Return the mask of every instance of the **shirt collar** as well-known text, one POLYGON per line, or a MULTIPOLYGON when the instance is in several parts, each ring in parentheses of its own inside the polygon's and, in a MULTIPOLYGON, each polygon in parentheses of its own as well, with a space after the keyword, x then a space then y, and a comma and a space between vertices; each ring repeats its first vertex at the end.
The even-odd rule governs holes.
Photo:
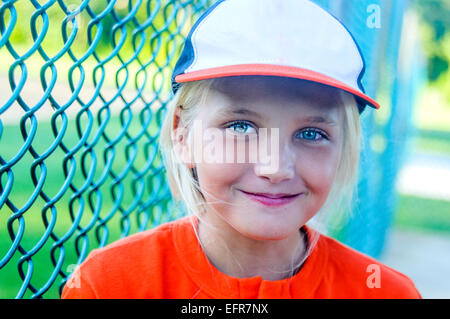
POLYGON ((249 278, 238 278, 229 276, 223 273, 210 263, 203 251, 198 240, 196 232, 198 225, 198 218, 195 216, 189 216, 182 219, 179 223, 175 223, 175 228, 173 232, 173 241, 179 262, 192 280, 203 290, 214 298, 224 299, 231 298, 236 299, 243 298, 247 299, 264 298, 268 299, 283 298, 313 298, 315 292, 320 282, 326 266, 328 258, 327 247, 326 242, 321 234, 305 225, 303 228, 306 230, 309 244, 315 241, 316 236, 319 236, 311 252, 299 271, 292 277, 280 280, 273 281, 263 280, 260 276, 249 278))

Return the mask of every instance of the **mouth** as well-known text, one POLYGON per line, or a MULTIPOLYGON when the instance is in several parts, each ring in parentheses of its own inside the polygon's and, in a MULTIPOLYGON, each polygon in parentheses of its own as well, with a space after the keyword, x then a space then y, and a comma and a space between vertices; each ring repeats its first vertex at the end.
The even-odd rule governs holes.
POLYGON ((254 193, 246 192, 241 190, 241 191, 244 195, 250 199, 258 202, 266 206, 272 207, 285 205, 293 201, 297 198, 303 194, 304 193, 292 194, 281 193, 276 194, 262 193, 254 193))

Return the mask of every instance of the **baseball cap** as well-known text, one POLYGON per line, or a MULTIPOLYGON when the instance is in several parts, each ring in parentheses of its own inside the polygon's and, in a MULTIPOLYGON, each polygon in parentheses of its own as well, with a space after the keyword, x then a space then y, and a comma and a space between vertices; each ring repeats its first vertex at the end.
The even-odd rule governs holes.
POLYGON ((340 89, 352 94, 356 98, 360 114, 367 105, 376 109, 380 107, 378 103, 366 94, 361 82, 365 69, 365 62, 361 51, 352 35, 340 21, 317 4, 307 0, 219 0, 200 17, 192 28, 185 42, 184 47, 175 67, 172 77, 172 91, 176 92, 181 83, 222 77, 258 75, 295 78, 315 82, 340 89))

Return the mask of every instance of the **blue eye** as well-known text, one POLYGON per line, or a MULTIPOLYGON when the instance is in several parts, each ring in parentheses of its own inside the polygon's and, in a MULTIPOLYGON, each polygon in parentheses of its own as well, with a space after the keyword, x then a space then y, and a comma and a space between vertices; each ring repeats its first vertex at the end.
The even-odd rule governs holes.
POLYGON ((318 141, 324 138, 327 139, 326 135, 320 131, 313 129, 305 129, 299 133, 300 138, 311 141, 318 141))
POLYGON ((245 134, 256 133, 256 131, 249 123, 241 121, 237 121, 226 126, 226 128, 232 128, 235 133, 245 134), (252 128, 255 132, 249 132, 252 128))

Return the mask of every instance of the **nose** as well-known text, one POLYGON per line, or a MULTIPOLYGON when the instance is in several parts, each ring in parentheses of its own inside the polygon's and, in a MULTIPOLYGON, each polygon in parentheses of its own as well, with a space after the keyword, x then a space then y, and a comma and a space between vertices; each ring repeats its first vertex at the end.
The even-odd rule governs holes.
MULTIPOLYGON (((255 164, 254 169, 256 175, 262 178, 268 179, 271 183, 275 184, 285 180, 293 179, 295 175, 295 169, 296 155, 291 144, 287 141, 281 143, 281 139, 278 139, 278 143, 271 143, 270 151, 266 154, 265 160, 259 161, 255 164)), ((265 158, 264 157, 264 153, 262 157, 260 153, 259 159, 265 158)))

